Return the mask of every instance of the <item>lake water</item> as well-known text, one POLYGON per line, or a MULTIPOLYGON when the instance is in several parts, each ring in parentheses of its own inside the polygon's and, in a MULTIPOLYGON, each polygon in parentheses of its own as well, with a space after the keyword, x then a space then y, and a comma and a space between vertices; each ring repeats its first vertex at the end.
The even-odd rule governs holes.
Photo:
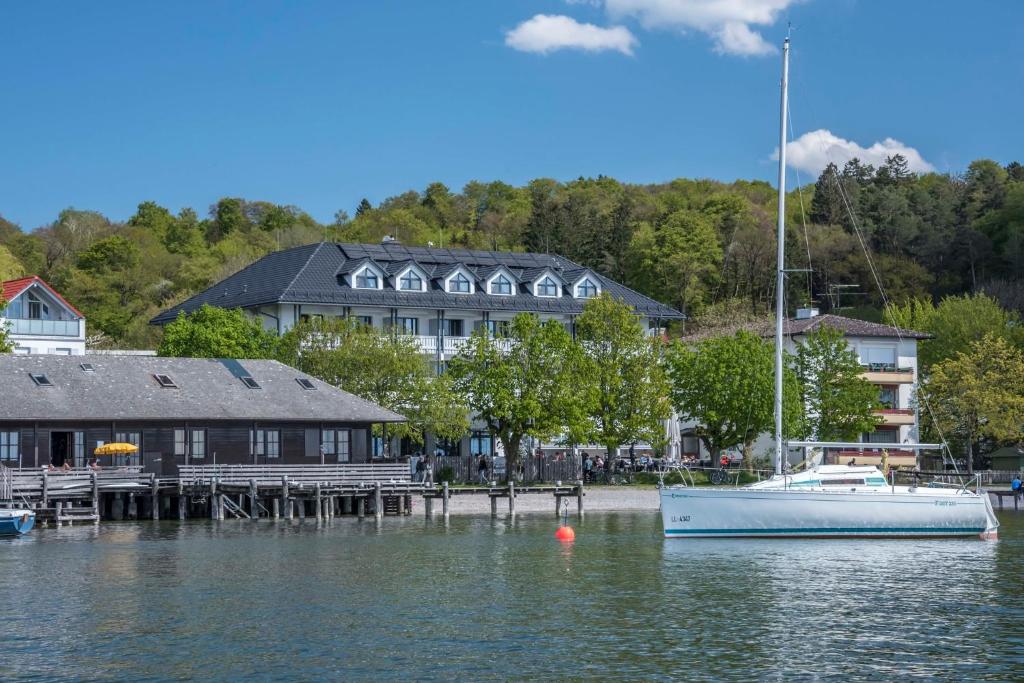
POLYGON ((1002 514, 1001 540, 663 540, 656 513, 593 513, 576 526, 578 540, 567 546, 554 540, 554 517, 522 514, 515 520, 454 516, 449 523, 418 517, 336 521, 318 529, 314 522, 120 523, 35 531, 27 538, 0 541, 0 634, 0 679, 136 680, 195 679, 388 680, 540 680, 893 679, 898 676, 947 679, 1022 679, 1024 668, 1024 514, 1002 514))

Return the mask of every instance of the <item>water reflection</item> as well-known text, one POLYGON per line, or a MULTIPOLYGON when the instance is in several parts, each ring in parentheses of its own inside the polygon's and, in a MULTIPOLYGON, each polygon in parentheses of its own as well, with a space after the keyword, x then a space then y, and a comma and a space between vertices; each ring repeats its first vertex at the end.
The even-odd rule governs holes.
POLYGON ((0 599, 2 632, 20 634, 0 662, 0 679, 28 678, 161 679, 173 678, 438 679, 575 679, 674 680, 927 677, 1017 679, 1024 665, 1024 613, 1019 595, 1024 553, 1024 516, 1005 515, 1001 541, 760 540, 662 539, 659 519, 653 514, 590 514, 583 520, 569 518, 578 535, 571 545, 554 540, 554 516, 420 518, 342 519, 317 526, 314 520, 130 523, 42 530, 24 539, 0 544, 0 599))

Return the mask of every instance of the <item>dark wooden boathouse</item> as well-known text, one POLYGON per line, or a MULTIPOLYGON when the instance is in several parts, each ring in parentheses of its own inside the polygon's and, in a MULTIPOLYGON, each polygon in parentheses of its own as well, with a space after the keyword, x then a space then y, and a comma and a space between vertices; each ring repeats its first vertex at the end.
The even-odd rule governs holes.
POLYGON ((373 424, 400 422, 405 418, 276 361, 101 355, 70 356, 48 355, 0 355, 0 464, 15 468, 71 465, 82 468, 92 459, 95 447, 109 442, 131 442, 140 449, 127 464, 123 455, 101 458, 102 467, 131 464, 163 476, 177 476, 179 465, 228 464, 321 464, 370 462, 373 424))

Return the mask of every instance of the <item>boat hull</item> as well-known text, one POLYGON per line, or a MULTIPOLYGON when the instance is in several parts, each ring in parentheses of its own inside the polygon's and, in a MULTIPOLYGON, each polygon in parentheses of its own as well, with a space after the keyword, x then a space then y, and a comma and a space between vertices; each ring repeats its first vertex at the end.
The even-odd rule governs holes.
POLYGON ((10 509, 12 510, 0 510, 0 536, 16 536, 28 533, 34 527, 35 516, 34 512, 27 510, 10 509))
POLYGON ((705 489, 689 488, 661 488, 661 506, 665 536, 671 538, 758 537, 880 537, 979 536, 994 537, 997 525, 986 495, 949 495, 921 493, 906 494, 882 492, 875 493, 859 492, 854 493, 743 489, 705 489))

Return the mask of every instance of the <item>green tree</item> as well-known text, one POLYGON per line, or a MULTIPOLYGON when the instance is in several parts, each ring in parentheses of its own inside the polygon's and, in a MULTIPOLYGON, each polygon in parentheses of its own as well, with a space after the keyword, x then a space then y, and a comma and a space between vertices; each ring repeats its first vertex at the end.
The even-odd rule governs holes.
POLYGON ((565 434, 571 440, 587 433, 590 392, 579 391, 578 372, 582 362, 578 349, 563 325, 555 321, 540 322, 535 315, 523 313, 514 318, 505 337, 497 340, 481 329, 470 340, 466 348, 450 362, 448 370, 456 390, 468 398, 470 408, 501 441, 511 471, 519 460, 522 441, 527 435, 546 440, 565 434))
POLYGON ((6 246, 0 245, 0 282, 21 277, 25 274, 24 268, 18 259, 11 252, 6 246))
POLYGON ((1024 438, 1024 354, 1002 338, 990 335, 979 341, 972 342, 966 351, 959 351, 955 357, 943 360, 934 366, 930 378, 921 388, 928 400, 929 413, 942 434, 953 437, 963 444, 969 472, 973 473, 976 443, 983 437, 997 442, 1018 443, 1024 438))
MULTIPOLYGON (((746 467, 751 468, 753 459, 752 444, 761 433, 774 433, 774 350, 771 344, 751 333, 741 331, 730 337, 713 337, 699 342, 691 349, 676 341, 666 355, 672 402, 682 419, 695 422, 694 432, 716 461, 723 449, 742 446, 746 467)), ((799 382, 796 374, 787 366, 784 373, 783 409, 784 438, 803 436, 804 421, 799 382)))
POLYGON ((631 307, 607 293, 603 293, 598 297, 587 302, 581 315, 576 319, 577 341, 583 354, 589 361, 590 382, 585 382, 595 394, 592 412, 592 438, 606 447, 609 459, 618 446, 642 441, 657 443, 665 438, 662 423, 671 413, 668 397, 668 384, 660 357, 661 340, 648 336, 631 307))
POLYGON ((136 214, 127 221, 129 225, 142 228, 150 232, 160 240, 164 241, 175 220, 172 214, 165 208, 151 201, 147 201, 138 205, 136 214))
POLYGON ((809 334, 798 346, 795 367, 800 381, 807 422, 807 431, 815 441, 855 441, 861 433, 874 431, 881 419, 873 412, 879 408, 879 388, 864 379, 857 354, 849 345, 840 331, 827 325, 809 334))
POLYGON ((448 376, 436 376, 427 357, 422 352, 416 340, 409 336, 392 333, 381 334, 351 318, 325 320, 314 319, 300 323, 282 336, 277 355, 280 360, 324 381, 406 417, 408 422, 387 426, 384 435, 385 445, 393 435, 422 443, 426 431, 445 439, 462 438, 469 426, 467 405, 454 389, 448 376))
POLYGON ((918 359, 925 372, 941 361, 955 357, 958 353, 967 351, 971 344, 987 336, 1006 339, 1019 346, 1024 341, 1024 337, 1018 317, 1002 308, 993 298, 981 293, 945 297, 937 306, 927 299, 911 299, 904 305, 891 307, 885 312, 889 323, 902 328, 930 333, 934 337, 918 342, 918 359))
POLYGON ((225 309, 205 305, 190 314, 181 312, 174 321, 166 325, 158 351, 159 356, 212 358, 259 359, 276 357, 277 336, 264 330, 258 319, 250 318, 239 309, 225 309))

